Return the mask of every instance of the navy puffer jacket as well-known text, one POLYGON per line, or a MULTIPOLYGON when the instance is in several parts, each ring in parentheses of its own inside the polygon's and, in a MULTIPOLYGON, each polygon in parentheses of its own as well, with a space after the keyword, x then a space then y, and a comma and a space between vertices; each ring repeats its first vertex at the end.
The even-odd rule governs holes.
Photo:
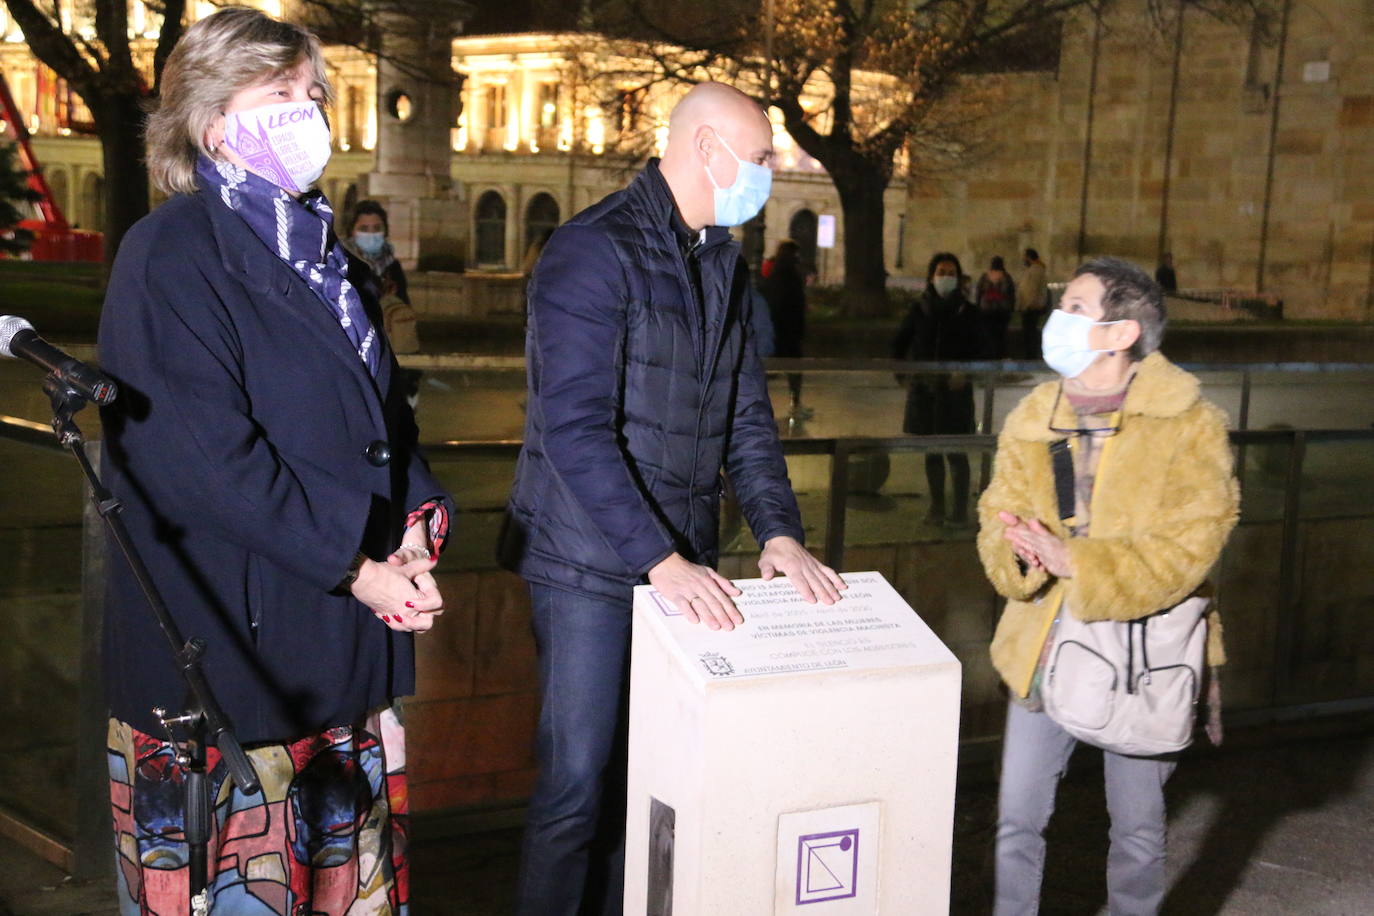
POLYGON ((653 160, 629 187, 579 214, 551 235, 531 279, 526 353, 529 393, 525 434, 500 549, 503 563, 530 581, 623 601, 649 570, 675 550, 699 564, 716 562, 721 469, 729 475, 758 543, 780 534, 803 538, 799 513, 787 476, 761 363, 748 333, 748 273, 727 230, 711 226, 697 250, 703 303, 698 308, 689 274, 690 267, 673 227, 675 207, 667 185, 653 160))

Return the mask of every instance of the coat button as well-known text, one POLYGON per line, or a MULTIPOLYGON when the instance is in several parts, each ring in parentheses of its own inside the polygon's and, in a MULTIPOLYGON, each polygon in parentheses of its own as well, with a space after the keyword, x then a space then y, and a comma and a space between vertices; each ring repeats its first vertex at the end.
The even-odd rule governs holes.
POLYGON ((375 440, 369 444, 365 450, 365 457, 372 466, 380 468, 386 466, 391 459, 392 454, 389 444, 382 440, 375 440))

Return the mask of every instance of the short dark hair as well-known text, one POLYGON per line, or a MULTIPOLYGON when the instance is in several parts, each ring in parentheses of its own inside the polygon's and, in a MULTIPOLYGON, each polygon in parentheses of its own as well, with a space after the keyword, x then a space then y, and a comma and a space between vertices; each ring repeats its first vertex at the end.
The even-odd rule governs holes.
POLYGON ((1036 249, 1027 247, 1024 252, 1024 257, 1025 257, 1033 261, 1039 259, 1039 255, 1036 249))
POLYGON ((1102 299, 1103 321, 1135 320, 1140 328, 1140 335, 1127 354, 1136 361, 1159 349, 1164 333, 1167 319, 1162 288, 1141 268, 1120 258, 1110 257, 1098 257, 1090 260, 1078 267, 1072 276, 1076 278, 1090 274, 1100 281, 1104 288, 1102 299))
POLYGON ((926 276, 928 284, 934 276, 934 272, 938 264, 947 261, 953 262, 955 267, 957 276, 962 280, 964 274, 959 260, 957 256, 950 252, 936 252, 929 261, 926 276))
POLYGON ((389 232, 389 223, 386 210, 378 201, 369 199, 360 201, 354 206, 348 225, 350 233, 360 217, 366 215, 374 215, 379 217, 383 223, 385 232, 389 232))

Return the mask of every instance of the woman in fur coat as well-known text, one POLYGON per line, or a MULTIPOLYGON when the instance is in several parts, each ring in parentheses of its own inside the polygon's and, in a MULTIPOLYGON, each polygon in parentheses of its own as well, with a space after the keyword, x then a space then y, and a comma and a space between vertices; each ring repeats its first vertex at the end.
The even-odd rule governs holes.
MULTIPOLYGON (((1137 620, 1178 604, 1201 589, 1237 519, 1239 499, 1223 412, 1200 396, 1199 381, 1157 352, 1165 325, 1162 291, 1142 270, 1116 258, 1099 258, 1079 267, 1042 333, 1045 360, 1063 379, 1038 386, 1011 413, 1000 436, 993 479, 980 501, 979 553, 993 587, 1009 600, 991 644, 992 660, 1011 694, 1004 740, 996 846, 996 915, 1037 913, 1045 849, 1043 833, 1053 809, 1055 790, 1077 741, 1043 710, 1040 681, 1057 622, 1070 613, 1079 620, 1137 620), (1074 515, 1061 521, 1049 444, 1068 439, 1072 452, 1074 515)), ((1108 868, 1109 911, 1116 915, 1157 913, 1164 891, 1164 784, 1177 764, 1174 755, 1143 757, 1104 751, 1106 794, 1111 823, 1108 868)), ((1220 628, 1214 618, 1209 629, 1208 664, 1221 664, 1220 628)))

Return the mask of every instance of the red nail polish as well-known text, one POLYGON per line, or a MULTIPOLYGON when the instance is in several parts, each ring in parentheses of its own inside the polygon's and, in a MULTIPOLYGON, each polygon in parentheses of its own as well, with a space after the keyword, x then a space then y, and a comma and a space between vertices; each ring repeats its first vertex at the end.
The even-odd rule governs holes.
POLYGON ((408 601, 404 603, 406 607, 412 609, 415 607, 414 603, 408 601))

